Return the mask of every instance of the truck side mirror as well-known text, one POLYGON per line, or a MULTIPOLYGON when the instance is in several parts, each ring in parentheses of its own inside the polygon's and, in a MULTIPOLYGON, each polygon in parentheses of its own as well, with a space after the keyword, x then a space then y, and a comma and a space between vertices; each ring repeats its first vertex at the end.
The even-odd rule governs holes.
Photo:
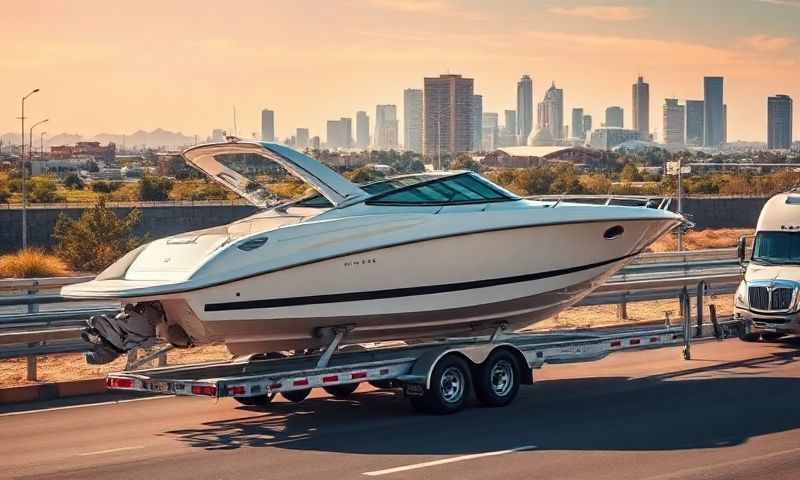
POLYGON ((740 264, 744 264, 745 260, 746 252, 746 237, 739 237, 737 244, 737 256, 740 264))

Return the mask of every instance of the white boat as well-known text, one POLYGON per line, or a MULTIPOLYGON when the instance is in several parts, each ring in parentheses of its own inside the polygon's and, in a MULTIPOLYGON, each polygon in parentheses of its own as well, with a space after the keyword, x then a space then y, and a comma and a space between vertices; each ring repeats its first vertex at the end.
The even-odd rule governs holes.
POLYGON ((404 176, 363 186, 357 185, 315 160, 281 144, 237 140, 227 143, 198 146, 183 152, 188 163, 255 204, 263 205, 265 192, 230 166, 249 167, 258 162, 278 164, 319 192, 289 203, 280 204, 224 226, 158 239, 129 253, 91 281, 62 288, 63 296, 91 299, 121 299, 127 312, 114 318, 94 318, 84 337, 98 345, 90 361, 103 362, 133 347, 163 338, 179 347, 223 341, 235 356, 324 347, 332 329, 346 330, 346 343, 481 334, 506 324, 511 330, 527 327, 573 305, 667 231, 684 222, 682 217, 664 209, 613 205, 591 205, 554 200, 542 201, 522 199, 473 172, 443 172, 404 176))

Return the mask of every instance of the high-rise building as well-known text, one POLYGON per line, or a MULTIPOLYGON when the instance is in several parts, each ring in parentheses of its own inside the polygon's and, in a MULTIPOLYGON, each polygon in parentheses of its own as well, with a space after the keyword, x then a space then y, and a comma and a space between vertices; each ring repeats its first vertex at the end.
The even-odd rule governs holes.
POLYGON ((309 147, 309 128, 297 128, 295 138, 295 146, 299 148, 304 149, 309 147))
POLYGON ((603 150, 610 150, 619 145, 626 142, 640 139, 640 132, 637 130, 627 129, 616 127, 602 127, 592 131, 590 143, 592 148, 603 150))
POLYGON ((583 124, 584 136, 585 140, 587 136, 591 131, 593 126, 592 116, 590 115, 584 115, 583 120, 583 124))
MULTIPOLYGON (((474 88, 474 81, 470 78, 464 78, 460 75, 447 74, 436 77, 428 77, 424 79, 424 151, 426 155, 435 156, 439 153, 448 153, 452 155, 471 150, 473 137, 472 111, 474 88)), ((439 169, 443 167, 437 163, 433 165, 439 169)))
POLYGON ((319 136, 315 136, 310 139, 310 145, 309 145, 312 150, 319 150, 321 146, 321 140, 319 136))
POLYGON ((522 145, 526 145, 529 137, 533 128, 533 83, 530 75, 523 75, 517 84, 516 131, 515 133, 518 138, 518 144, 522 145))
POLYGON ((347 117, 343 117, 339 119, 343 126, 343 148, 350 148, 353 146, 352 123, 352 119, 347 117))
POLYGON ((609 127, 624 128, 624 108, 617 106, 611 106, 606 109, 605 114, 605 124, 602 126, 609 127))
POLYGON ((719 147, 725 140, 726 135, 725 130, 723 83, 723 77, 704 77, 704 146, 709 147, 719 147))
POLYGON ((633 129, 640 131, 640 139, 646 141, 650 141, 649 116, 649 84, 643 81, 643 77, 639 76, 636 83, 632 85, 633 126, 633 129))
POLYGON ((261 137, 262 141, 268 141, 270 142, 275 141, 275 131, 274 112, 265 108, 261 113, 261 137))
POLYGON ((486 112, 482 114, 482 142, 481 149, 487 152, 495 150, 498 146, 497 144, 499 132, 499 117, 498 113, 490 112, 486 112))
POLYGON ((663 107, 663 113, 664 143, 670 145, 683 145, 685 140, 685 107, 679 104, 677 98, 667 98, 663 107))
POLYGON ((327 148, 331 149, 348 148, 352 145, 352 119, 343 117, 338 120, 331 120, 327 121, 327 148))
POLYGON ((482 95, 473 95, 472 100, 472 117, 473 127, 472 150, 476 151, 480 151, 482 146, 482 123, 483 125, 482 116, 483 111, 482 100, 482 95))
POLYGON ((563 100, 563 90, 556 87, 554 81, 551 86, 546 92, 542 102, 539 103, 537 109, 537 124, 539 130, 548 130, 551 138, 556 142, 564 138, 564 122, 563 111, 564 107, 563 100))
POLYGON ((727 143, 727 104, 723 104, 722 127, 722 143, 725 144, 727 143))
POLYGON ((368 148, 370 144, 370 134, 369 115, 364 111, 358 111, 356 114, 356 139, 355 146, 359 149, 364 150, 368 148))
POLYGON ((504 121, 503 134, 509 136, 516 136, 518 130, 517 125, 517 114, 516 110, 504 110, 504 121))
POLYGON ((583 139, 585 135, 584 129, 584 125, 583 118, 584 120, 583 108, 572 108, 572 137, 579 139, 583 139))
POLYGON ((418 153, 422 153, 423 141, 423 91, 420 89, 404 89, 404 146, 405 150, 418 153))
POLYGON ((398 134, 399 124, 397 118, 397 109, 396 105, 376 105, 375 130, 375 146, 380 149, 398 149, 398 134))
POLYGON ((702 146, 704 137, 704 102, 700 100, 686 100, 685 111, 685 144, 692 146, 702 146))
POLYGON ((788 149, 792 147, 793 121, 793 100, 787 95, 777 95, 773 97, 768 97, 768 149, 788 149))

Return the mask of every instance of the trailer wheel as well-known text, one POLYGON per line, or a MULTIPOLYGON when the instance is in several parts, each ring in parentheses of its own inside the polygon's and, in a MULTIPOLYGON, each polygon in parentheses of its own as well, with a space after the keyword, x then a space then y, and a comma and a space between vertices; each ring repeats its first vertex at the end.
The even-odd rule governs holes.
POLYGON ((337 398, 347 398, 358 388, 359 384, 357 383, 352 383, 350 384, 345 384, 323 387, 323 391, 324 390, 331 395, 337 398))
POLYGON ((281 392, 281 395, 288 400, 296 403, 301 402, 308 396, 312 389, 303 389, 301 390, 296 390, 285 392, 281 392))
POLYGON ((490 407, 500 407, 505 406, 512 402, 518 393, 520 382, 520 370, 516 358, 506 350, 496 350, 480 365, 475 370, 475 376, 474 380, 476 397, 483 405, 490 407))
POLYGON ((430 379, 430 388, 425 390, 422 396, 410 398, 412 406, 417 410, 424 413, 443 414, 451 414, 462 410, 471 391, 471 378, 470 369, 466 361, 459 356, 450 354, 444 357, 437 362, 430 379))
POLYGON ((272 399, 274 398, 275 394, 269 395, 264 394, 250 397, 233 397, 236 401, 243 405, 250 406, 265 406, 271 403, 272 399))

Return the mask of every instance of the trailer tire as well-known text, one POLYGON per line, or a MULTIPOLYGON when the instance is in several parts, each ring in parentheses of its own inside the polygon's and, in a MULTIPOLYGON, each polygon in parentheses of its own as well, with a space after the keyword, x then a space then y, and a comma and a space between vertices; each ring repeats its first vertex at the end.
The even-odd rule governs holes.
POLYGON ((247 406, 265 406, 270 404, 275 395, 276 394, 269 395, 264 394, 255 396, 247 397, 234 397, 235 400, 241 404, 247 406))
POLYGON ((425 390, 422 396, 410 398, 412 406, 419 412, 432 414, 453 414, 463 409, 471 391, 471 373, 468 363, 461 357, 454 354, 449 354, 440 359, 436 364, 430 378, 430 388, 425 390))
POLYGON ((518 393, 521 378, 519 365, 514 355, 506 349, 495 351, 481 364, 474 370, 474 386, 477 399, 483 405, 489 407, 499 407, 506 406, 514 400, 518 393))
POLYGON ((310 387, 309 389, 296 390, 285 392, 281 392, 282 396, 288 400, 295 403, 302 402, 308 396, 311 391, 310 387))
POLYGON ((341 399, 350 397, 353 392, 358 388, 359 384, 357 383, 352 383, 350 384, 345 384, 329 386, 323 387, 323 391, 324 390, 331 395, 336 398, 340 398, 341 399))

